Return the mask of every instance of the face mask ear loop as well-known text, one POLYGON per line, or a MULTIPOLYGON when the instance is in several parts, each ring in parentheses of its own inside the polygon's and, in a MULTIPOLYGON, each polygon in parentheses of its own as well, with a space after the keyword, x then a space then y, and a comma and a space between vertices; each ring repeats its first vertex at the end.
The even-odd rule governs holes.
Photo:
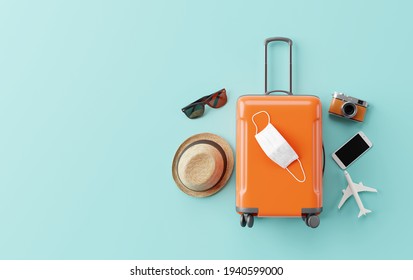
POLYGON ((288 168, 287 166, 286 170, 294 177, 294 179, 297 181, 301 183, 305 182, 306 180, 306 175, 305 173, 301 162, 300 159, 297 159, 299 163, 304 176, 304 179, 302 180, 297 179, 297 177, 293 174, 292 173, 288 168))
POLYGON ((270 122, 270 117, 268 113, 269 112, 264 111, 260 111, 256 113, 252 116, 252 121, 256 129, 256 133, 254 134, 258 134, 258 128, 254 120, 254 117, 259 114, 261 113, 265 113, 268 117, 268 125, 270 122))

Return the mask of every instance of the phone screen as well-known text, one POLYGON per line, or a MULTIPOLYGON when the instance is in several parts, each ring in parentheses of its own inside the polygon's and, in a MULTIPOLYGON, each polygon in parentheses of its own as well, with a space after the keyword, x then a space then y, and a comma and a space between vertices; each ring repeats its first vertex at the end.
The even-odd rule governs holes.
POLYGON ((362 154, 367 150, 368 150, 370 146, 366 143, 360 135, 361 134, 358 134, 351 139, 342 147, 337 151, 335 152, 336 156, 340 159, 345 166, 348 166, 362 154))

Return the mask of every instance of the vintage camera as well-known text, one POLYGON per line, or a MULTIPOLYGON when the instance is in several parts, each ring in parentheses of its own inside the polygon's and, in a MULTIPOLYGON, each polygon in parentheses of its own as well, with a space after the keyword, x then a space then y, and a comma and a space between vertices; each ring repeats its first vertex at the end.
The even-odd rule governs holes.
POLYGON ((355 121, 362 122, 364 119, 366 111, 368 105, 367 102, 350 96, 348 96, 342 93, 335 92, 329 108, 329 113, 337 116, 347 118, 355 121))

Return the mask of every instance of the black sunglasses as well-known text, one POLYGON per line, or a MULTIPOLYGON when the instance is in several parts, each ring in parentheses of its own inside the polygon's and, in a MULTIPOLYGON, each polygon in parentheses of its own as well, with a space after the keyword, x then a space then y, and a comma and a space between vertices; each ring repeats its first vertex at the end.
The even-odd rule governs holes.
POLYGON ((183 108, 182 109, 182 110, 188 118, 193 119, 200 117, 204 114, 205 106, 205 104, 213 108, 219 108, 225 105, 227 101, 227 97, 225 88, 222 89, 210 95, 205 96, 195 101, 183 108))

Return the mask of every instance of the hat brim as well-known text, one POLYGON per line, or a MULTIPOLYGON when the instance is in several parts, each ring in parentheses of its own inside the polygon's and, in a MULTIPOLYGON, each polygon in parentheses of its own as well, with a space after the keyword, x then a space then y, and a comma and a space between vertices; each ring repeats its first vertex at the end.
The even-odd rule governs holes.
POLYGON ((183 142, 179 147, 175 154, 172 165, 172 175, 175 182, 178 187, 185 193, 191 196, 196 197, 205 197, 210 196, 216 193, 222 189, 225 185, 229 179, 231 177, 234 165, 234 159, 233 152, 230 146, 226 140, 219 136, 211 133, 200 133, 192 136, 183 142), (182 182, 179 177, 178 172, 178 163, 180 158, 182 154, 188 147, 194 143, 205 140, 213 142, 217 144, 223 149, 226 159, 226 168, 222 177, 213 187, 204 191, 195 191, 186 187, 182 182))

